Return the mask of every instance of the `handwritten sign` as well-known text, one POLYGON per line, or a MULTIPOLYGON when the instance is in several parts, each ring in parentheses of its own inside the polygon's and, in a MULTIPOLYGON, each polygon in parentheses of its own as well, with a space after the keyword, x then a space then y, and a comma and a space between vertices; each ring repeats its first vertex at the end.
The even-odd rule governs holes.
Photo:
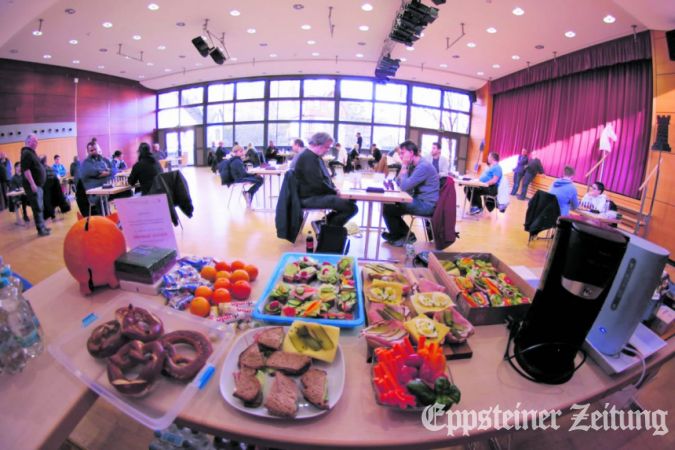
POLYGON ((168 202, 165 194, 116 199, 115 203, 126 242, 130 250, 142 245, 174 249, 179 252, 170 215, 168 202))

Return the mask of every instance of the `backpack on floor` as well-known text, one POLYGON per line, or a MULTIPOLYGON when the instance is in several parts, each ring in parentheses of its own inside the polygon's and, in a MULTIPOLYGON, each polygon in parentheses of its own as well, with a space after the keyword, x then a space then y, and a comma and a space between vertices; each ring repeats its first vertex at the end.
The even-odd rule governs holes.
POLYGON ((322 224, 318 239, 316 253, 341 254, 347 254, 349 250, 349 242, 347 229, 345 227, 322 224))

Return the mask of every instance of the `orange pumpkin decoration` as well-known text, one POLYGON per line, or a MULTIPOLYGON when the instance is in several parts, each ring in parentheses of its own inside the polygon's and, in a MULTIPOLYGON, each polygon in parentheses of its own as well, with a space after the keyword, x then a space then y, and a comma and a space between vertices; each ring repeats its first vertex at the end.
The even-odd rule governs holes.
POLYGON ((90 294, 95 286, 107 285, 113 288, 118 287, 119 283, 115 275, 114 262, 117 258, 126 252, 126 244, 123 234, 111 220, 100 216, 92 216, 80 220, 71 227, 64 240, 64 258, 66 266, 71 274, 80 284, 80 291, 84 294, 90 294))

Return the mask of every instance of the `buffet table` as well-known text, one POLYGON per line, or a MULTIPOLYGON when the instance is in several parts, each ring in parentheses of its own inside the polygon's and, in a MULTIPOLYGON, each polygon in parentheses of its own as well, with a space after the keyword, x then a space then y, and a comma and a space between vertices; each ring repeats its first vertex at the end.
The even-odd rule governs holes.
MULTIPOLYGON (((216 365, 216 372, 206 387, 179 416, 178 421, 196 429, 257 444, 279 447, 417 448, 453 445, 476 439, 485 439, 507 431, 493 429, 474 431, 467 437, 457 430, 454 436, 448 436, 447 430, 429 431, 422 426, 419 413, 404 412, 381 407, 375 403, 370 381, 370 366, 366 361, 366 343, 355 330, 342 333, 340 339, 346 362, 346 376, 344 393, 334 409, 319 417, 303 420, 260 419, 238 411, 225 402, 219 391, 222 360, 216 365)), ((641 372, 636 368, 627 374, 609 377, 590 359, 568 383, 558 386, 537 385, 520 377, 502 359, 508 331, 501 325, 477 327, 476 333, 469 341, 474 353, 471 359, 451 361, 449 365, 455 383, 462 392, 461 402, 453 410, 486 410, 498 404, 502 409, 567 410, 574 403, 586 403, 602 397, 636 380, 641 372)), ((0 403, 9 407, 0 426, 0 448, 21 448, 58 447, 96 399, 95 395, 57 363, 46 350, 39 358, 30 362, 22 374, 14 376, 0 375, 0 403)), ((64 269, 26 292, 44 327, 47 344, 66 331, 81 326, 82 318, 104 306, 107 301, 128 293, 124 291, 104 289, 87 298, 80 296, 77 284, 64 269)), ((666 346, 646 362, 652 372, 675 355, 675 340, 670 340, 666 346)), ((262 293, 264 282, 255 283, 252 298, 256 299, 262 293)), ((440 417, 439 424, 447 423, 440 417)))

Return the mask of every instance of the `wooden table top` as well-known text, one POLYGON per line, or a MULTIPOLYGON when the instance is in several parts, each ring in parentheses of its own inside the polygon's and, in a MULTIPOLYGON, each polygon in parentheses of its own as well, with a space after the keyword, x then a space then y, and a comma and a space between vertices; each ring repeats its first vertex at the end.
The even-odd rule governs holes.
POLYGON ((360 201, 371 201, 385 203, 412 203, 412 198, 406 191, 394 190, 395 191, 386 190, 382 193, 374 192, 367 192, 365 187, 361 189, 351 188, 339 189, 338 197, 343 198, 360 201))
POLYGON ((249 175, 250 174, 261 175, 280 175, 285 173, 289 170, 288 169, 287 167, 281 168, 263 168, 259 167, 257 168, 253 168, 248 170, 249 175))
POLYGON ((606 214, 608 213, 594 213, 588 210, 580 209, 574 210, 574 212, 584 217, 608 224, 618 224, 622 220, 615 217, 611 217, 606 214))
POLYGON ((88 189, 86 192, 87 195, 111 195, 115 194, 129 190, 134 187, 129 185, 125 185, 123 186, 114 186, 110 188, 96 187, 97 188, 88 189))
POLYGON ((489 185, 477 179, 473 179, 465 180, 461 178, 453 178, 458 185, 472 187, 486 187, 489 185))

